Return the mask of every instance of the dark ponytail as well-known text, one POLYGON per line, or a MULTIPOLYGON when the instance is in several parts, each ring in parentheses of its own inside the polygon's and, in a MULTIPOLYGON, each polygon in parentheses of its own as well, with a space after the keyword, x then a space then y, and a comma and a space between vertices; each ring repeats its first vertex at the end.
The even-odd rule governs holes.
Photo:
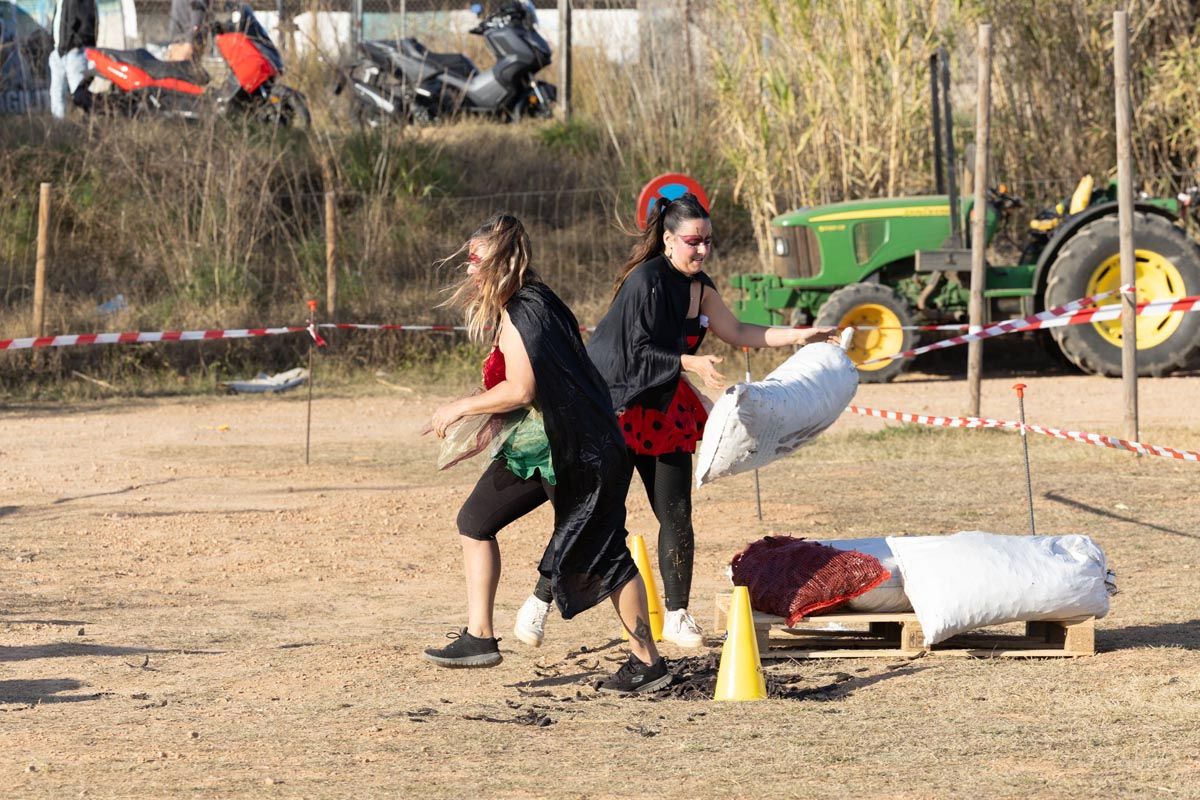
POLYGON ((632 270, 642 263, 664 253, 663 237, 666 231, 675 233, 683 222, 699 219, 709 219, 709 214, 694 194, 687 193, 677 199, 673 200, 660 199, 655 205, 645 229, 637 238, 614 284, 614 298, 632 270))

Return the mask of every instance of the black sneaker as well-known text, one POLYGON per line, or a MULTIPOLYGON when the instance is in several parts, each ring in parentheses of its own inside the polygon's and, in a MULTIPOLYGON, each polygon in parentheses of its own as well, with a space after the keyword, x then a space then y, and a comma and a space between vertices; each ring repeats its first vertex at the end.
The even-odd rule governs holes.
POLYGON ((499 664, 503 660, 498 648, 498 639, 475 637, 464 627, 458 632, 451 632, 445 635, 455 641, 443 648, 428 648, 424 650, 424 658, 440 666, 454 668, 490 667, 499 664))
POLYGON ((673 677, 667 669, 665 660, 661 657, 653 665, 647 665, 631 653, 628 659, 613 676, 604 681, 598 687, 600 691, 616 693, 638 693, 655 691, 669 685, 673 677))

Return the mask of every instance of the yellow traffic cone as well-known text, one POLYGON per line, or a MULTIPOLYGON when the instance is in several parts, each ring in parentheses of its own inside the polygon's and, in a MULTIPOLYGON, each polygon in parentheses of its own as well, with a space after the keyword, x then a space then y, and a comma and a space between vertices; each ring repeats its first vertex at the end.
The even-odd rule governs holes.
POLYGON ((723 648, 714 697, 715 701, 746 701, 766 699, 767 694, 754 625, 748 587, 735 586, 727 618, 726 639, 723 648))
MULTIPOLYGON (((661 641, 662 637, 664 612, 657 588, 646 547, 643 538, 640 534, 632 534, 628 545, 634 561, 642 578, 646 590, 651 631, 654 641, 661 641)), ((628 632, 622 627, 622 639, 628 641, 629 637, 628 632)))

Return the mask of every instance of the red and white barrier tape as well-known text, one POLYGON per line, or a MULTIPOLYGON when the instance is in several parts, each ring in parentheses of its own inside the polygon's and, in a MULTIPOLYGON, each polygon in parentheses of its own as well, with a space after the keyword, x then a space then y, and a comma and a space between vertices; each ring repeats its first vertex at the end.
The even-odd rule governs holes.
POLYGON ((307 326, 287 326, 285 327, 212 330, 72 334, 55 336, 0 339, 0 350, 9 350, 83 345, 126 344, 153 342, 200 341, 259 337, 294 333, 309 330, 307 326))
MULTIPOLYGON (((1032 325, 1023 330, 1057 327, 1113 320, 1122 317, 1122 305, 1114 303, 1061 316, 1032 325)), ((1200 311, 1200 295, 1174 299, 1163 299, 1136 304, 1136 315, 1163 315, 1171 313, 1200 311)))
MULTIPOLYGON (((854 325, 855 330, 908 330, 928 332, 943 331, 966 331, 971 327, 967 324, 957 323, 953 324, 931 324, 923 325, 879 326, 854 325)), ((772 328, 785 329, 810 329, 816 327, 815 325, 773 325, 772 328)))
MULTIPOLYGON (((1114 320, 1122 316, 1122 305, 1114 303, 1064 315, 1015 329, 1011 332, 1023 332, 1040 329, 1114 320)), ((1152 315, 1185 312, 1200 311, 1200 296, 1189 296, 1178 298, 1169 298, 1143 302, 1136 305, 1136 315, 1152 315)), ((966 324, 943 324, 937 325, 885 326, 855 326, 855 330, 909 330, 925 332, 942 331, 967 331, 971 327, 966 324)), ((802 328, 808 328, 813 326, 794 326, 802 328)))
POLYGON ((468 330, 465 326, 441 325, 416 325, 382 324, 344 323, 321 323, 317 327, 345 330, 405 331, 410 332, 455 332, 468 330))
POLYGON ((318 326, 310 321, 305 329, 308 332, 314 343, 318 348, 324 347, 328 344, 325 339, 321 337, 317 330, 318 326))
MULTIPOLYGON (((85 345, 122 344, 250 338, 294 333, 307 331, 319 347, 327 345, 317 329, 357 330, 446 333, 467 331, 465 326, 435 324, 431 325, 344 323, 311 323, 307 325, 264 328, 82 334, 0 339, 0 351, 7 350, 85 345)), ((1121 317, 1122 305, 1114 304, 1093 308, 1084 307, 1118 292, 1113 291, 1078 300, 1025 318, 1007 320, 990 326, 976 333, 970 333, 892 355, 870 360, 867 364, 908 357, 1006 333, 1113 320, 1121 317)), ((1200 295, 1182 298, 1157 300, 1138 304, 1135 311, 1140 315, 1150 315, 1200 311, 1200 295)), ((963 331, 970 326, 951 324, 890 327, 862 326, 861 330, 963 331)), ((595 327, 581 326, 580 331, 591 332, 595 327)))
POLYGON ((965 324, 929 324, 927 325, 895 326, 854 326, 856 330, 910 330, 922 332, 963 331, 968 331, 971 325, 965 324))
MULTIPOLYGON (((442 325, 377 324, 352 323, 322 323, 317 327, 347 330, 367 330, 413 332, 464 332, 468 330, 467 326, 442 325)), ((580 326, 579 331, 584 332, 591 332, 595 330, 594 326, 580 326)))
POLYGON ((1012 319, 991 325, 977 332, 971 332, 898 353, 865 361, 863 366, 903 358, 910 358, 931 351, 953 347, 963 344, 1033 327, 1038 323, 1075 312, 1096 304, 1100 300, 1124 291, 1126 287, 1101 293, 1069 302, 1024 318, 1012 319))
POLYGON ((865 416, 931 426, 954 428, 990 428, 1008 430, 1024 431, 1087 444, 1192 462, 1200 462, 1200 452, 1183 450, 1122 439, 1112 436, 1065 430, 1046 426, 986 418, 941 416, 908 413, 860 407, 851 405, 845 411, 865 416))
MULTIPOLYGON (((0 339, 0 350, 10 350, 81 345, 126 344, 157 342, 195 341, 246 338, 306 332, 311 336, 318 347, 324 347, 328 342, 318 334, 318 329, 363 330, 417 332, 460 332, 468 330, 465 326, 338 323, 310 323, 306 325, 267 328, 178 331, 102 333, 94 334, 73 334, 53 336, 0 339)), ((593 328, 581 327, 581 331, 589 331, 593 328)))

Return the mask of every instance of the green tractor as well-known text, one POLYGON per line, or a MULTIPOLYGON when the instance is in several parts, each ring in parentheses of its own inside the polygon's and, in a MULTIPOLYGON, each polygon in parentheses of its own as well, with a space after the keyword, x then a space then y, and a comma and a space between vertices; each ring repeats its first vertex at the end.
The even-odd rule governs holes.
MULTIPOLYGON (((772 221, 772 274, 737 274, 730 282, 742 294, 733 307, 740 320, 771 325, 807 323, 859 327, 849 352, 865 382, 890 381, 908 365, 903 358, 871 364, 865 362, 912 348, 917 342, 912 326, 966 321, 970 289, 970 224, 974 198, 961 198, 956 186, 948 93, 949 73, 944 51, 931 58, 936 195, 853 201, 791 211, 772 221)), ((1017 265, 987 265, 984 323, 1035 313, 1085 296, 1117 289, 1120 284, 1118 217, 1115 182, 1097 189, 1090 175, 1081 180, 1072 197, 1032 219, 1017 265)), ((1179 224, 1182 212, 1200 209, 1200 190, 1193 189, 1177 198, 1137 198, 1134 225, 1138 302, 1200 294, 1200 250, 1179 224)), ((1200 314, 1177 313, 1137 316, 1138 374, 1154 376, 1200 364, 1200 314)), ((1086 372, 1115 376, 1121 373, 1121 320, 1051 328, 1048 336, 1067 359, 1086 372)), ((1021 201, 1001 188, 989 191, 986 224, 989 243, 1021 201)))

